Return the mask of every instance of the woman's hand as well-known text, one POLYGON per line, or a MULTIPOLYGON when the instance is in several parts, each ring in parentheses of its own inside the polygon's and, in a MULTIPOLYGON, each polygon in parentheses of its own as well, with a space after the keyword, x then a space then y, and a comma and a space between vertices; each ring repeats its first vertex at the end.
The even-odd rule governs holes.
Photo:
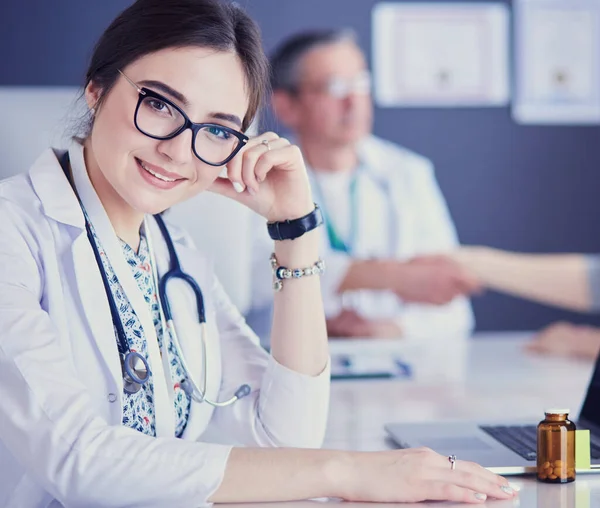
POLYGON ((285 139, 272 132, 267 132, 249 140, 247 144, 227 165, 227 178, 218 177, 209 190, 222 194, 247 206, 271 222, 300 218, 314 209, 308 178, 300 149, 285 139), (238 193, 233 186, 234 182, 243 187, 243 191, 238 193))
POLYGON ((380 502, 417 502, 427 500, 444 500, 471 503, 483 503, 487 498, 510 499, 516 495, 506 479, 490 472, 477 464, 458 460, 453 471, 448 457, 440 455, 427 448, 417 448, 384 452, 364 452, 350 453, 348 462, 341 465, 341 474, 334 473, 334 480, 339 479, 338 487, 339 497, 351 501, 380 502))

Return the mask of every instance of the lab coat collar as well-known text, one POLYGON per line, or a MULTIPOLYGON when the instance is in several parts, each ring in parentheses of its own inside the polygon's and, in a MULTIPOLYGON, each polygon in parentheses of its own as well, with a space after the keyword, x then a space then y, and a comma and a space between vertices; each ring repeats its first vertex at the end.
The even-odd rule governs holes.
POLYGON ((367 136, 358 143, 357 149, 359 164, 363 169, 369 171, 374 176, 383 176, 387 171, 386 169, 388 165, 385 160, 382 160, 383 153, 376 145, 376 139, 372 136, 367 136))
POLYGON ((61 167, 59 159, 66 151, 54 150, 49 148, 41 154, 32 167, 29 173, 32 185, 42 205, 42 209, 48 217, 63 224, 75 227, 81 230, 85 228, 84 217, 75 194, 61 167))

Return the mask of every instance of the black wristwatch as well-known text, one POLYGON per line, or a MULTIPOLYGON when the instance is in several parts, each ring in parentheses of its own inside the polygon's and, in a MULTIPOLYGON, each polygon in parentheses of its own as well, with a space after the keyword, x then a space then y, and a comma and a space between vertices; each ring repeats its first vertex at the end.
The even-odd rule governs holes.
POLYGON ((292 240, 300 237, 306 233, 314 229, 323 224, 323 216, 321 211, 317 204, 315 204, 315 209, 308 214, 298 219, 281 221, 267 223, 268 232, 271 238, 278 241, 283 240, 292 240))

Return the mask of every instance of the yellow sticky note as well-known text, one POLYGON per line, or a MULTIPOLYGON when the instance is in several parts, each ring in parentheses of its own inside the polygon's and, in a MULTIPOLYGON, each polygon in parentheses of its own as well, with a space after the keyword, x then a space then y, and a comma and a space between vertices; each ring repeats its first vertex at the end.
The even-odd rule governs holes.
POLYGON ((591 465, 590 450, 590 434, 589 430, 576 430, 575 443, 575 457, 576 469, 581 470, 590 469, 591 465))
POLYGON ((591 508, 591 497, 590 486, 587 481, 581 480, 577 480, 577 487, 575 490, 575 502, 574 506, 578 508, 591 508))

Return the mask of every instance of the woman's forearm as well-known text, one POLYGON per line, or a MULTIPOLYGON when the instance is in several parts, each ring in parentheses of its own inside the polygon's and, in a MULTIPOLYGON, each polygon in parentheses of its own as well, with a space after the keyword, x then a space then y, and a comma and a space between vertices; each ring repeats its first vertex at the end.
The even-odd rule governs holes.
POLYGON ((515 253, 483 247, 466 247, 460 249, 454 256, 467 269, 471 270, 485 285, 492 289, 540 302, 579 311, 590 311, 592 302, 586 257, 579 254, 527 254, 515 253))
MULTIPOLYGON (((295 279, 284 279, 282 290, 275 293, 273 319, 271 335, 271 353, 280 364, 300 373, 315 376, 321 373, 326 365, 328 357, 327 335, 320 284, 320 278, 317 274, 295 279)), ((306 268, 314 265, 318 258, 318 250, 319 230, 313 230, 299 238, 275 242, 275 254, 279 265, 291 269, 306 268)))
POLYGON ((351 455, 338 451, 283 448, 276 449, 264 448, 233 448, 229 457, 223 481, 209 501, 218 503, 288 501, 324 497, 340 497, 339 486, 343 483, 342 476, 344 457, 351 455))

